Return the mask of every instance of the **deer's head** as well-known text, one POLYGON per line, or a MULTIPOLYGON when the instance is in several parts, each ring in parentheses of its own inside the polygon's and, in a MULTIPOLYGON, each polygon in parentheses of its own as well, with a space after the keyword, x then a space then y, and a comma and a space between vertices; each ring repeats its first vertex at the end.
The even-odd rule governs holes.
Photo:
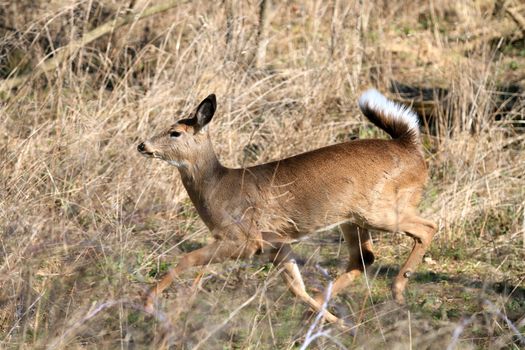
POLYGON ((214 94, 211 94, 201 102, 194 113, 193 117, 179 120, 166 130, 141 143, 137 146, 137 150, 146 157, 157 158, 165 161, 180 168, 184 168, 191 164, 195 164, 203 156, 202 152, 210 151, 204 148, 209 145, 208 135, 202 129, 210 122, 216 109, 216 98, 214 94))

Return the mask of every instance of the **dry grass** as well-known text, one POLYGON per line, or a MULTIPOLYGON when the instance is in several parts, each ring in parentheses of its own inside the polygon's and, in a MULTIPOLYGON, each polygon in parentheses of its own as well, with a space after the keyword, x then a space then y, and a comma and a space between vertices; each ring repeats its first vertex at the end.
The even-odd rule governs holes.
MULTIPOLYGON (((137 296, 185 252, 205 243, 209 238, 184 191, 173 167, 143 159, 135 152, 136 142, 188 114, 202 97, 215 91, 220 105, 211 130, 216 149, 225 165, 238 166, 264 162, 355 137, 384 137, 359 114, 355 99, 364 88, 373 86, 387 92, 392 82, 448 89, 447 102, 438 109, 424 141, 432 175, 421 211, 438 222, 440 228, 426 262, 409 287, 409 307, 398 307, 392 302, 387 283, 410 246, 405 238, 380 233, 374 236, 379 258, 366 283, 362 281, 334 301, 331 307, 355 325, 353 336, 332 329, 329 335, 348 348, 519 348, 519 333, 525 331, 525 135, 524 131, 525 47, 517 27, 509 37, 490 41, 481 39, 514 24, 497 1, 344 2, 340 1, 275 2, 268 10, 267 47, 264 64, 255 65, 258 2, 227 0, 223 2, 182 2, 171 10, 121 28, 76 51, 52 72, 31 78, 16 90, 1 92, 0 131, 0 345, 6 348, 132 348, 136 347, 217 348, 293 348, 302 344, 310 323, 302 317, 305 307, 290 296, 273 269, 259 262, 223 264, 188 273, 165 293, 160 314, 153 318, 139 307, 137 296), (518 101, 502 113, 496 109, 499 89, 510 84, 522 88, 510 96, 518 101)), ((128 9, 121 1, 23 1, 0 4, 4 36, 0 44, 0 72, 3 78, 31 72, 56 49, 128 9)), ((327 283, 314 264, 330 268, 332 278, 345 261, 336 230, 296 247, 309 261, 304 269, 309 285, 320 288, 327 283)), ((332 340, 320 337, 314 346, 330 349, 336 346, 332 340)), ((133 3, 136 11, 152 4, 140 0, 133 3)), ((525 9, 516 2, 516 10, 525 16, 525 9)))

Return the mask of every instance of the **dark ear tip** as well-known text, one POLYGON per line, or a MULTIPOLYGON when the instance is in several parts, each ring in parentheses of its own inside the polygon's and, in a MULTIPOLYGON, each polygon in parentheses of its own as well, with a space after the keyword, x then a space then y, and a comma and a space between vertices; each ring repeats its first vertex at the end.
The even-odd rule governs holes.
POLYGON ((215 94, 211 94, 205 99, 208 100, 212 103, 213 107, 213 109, 216 109, 216 96, 215 94))

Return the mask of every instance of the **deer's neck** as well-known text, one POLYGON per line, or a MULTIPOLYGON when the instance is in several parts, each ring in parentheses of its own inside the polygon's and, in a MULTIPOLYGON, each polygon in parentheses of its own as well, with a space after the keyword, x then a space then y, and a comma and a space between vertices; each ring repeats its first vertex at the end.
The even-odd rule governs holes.
POLYGON ((183 184, 196 208, 205 221, 209 211, 208 208, 209 195, 213 192, 213 188, 216 186, 220 179, 227 170, 219 161, 215 153, 211 142, 208 135, 206 141, 200 144, 198 150, 196 150, 194 159, 190 159, 185 165, 179 168, 183 184))

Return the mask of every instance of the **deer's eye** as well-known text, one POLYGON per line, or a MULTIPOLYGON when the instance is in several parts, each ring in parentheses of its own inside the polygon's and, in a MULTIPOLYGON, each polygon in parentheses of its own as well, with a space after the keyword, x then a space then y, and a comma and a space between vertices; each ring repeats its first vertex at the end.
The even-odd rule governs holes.
POLYGON ((177 131, 173 131, 171 132, 170 133, 170 137, 173 138, 179 137, 181 133, 177 131))

